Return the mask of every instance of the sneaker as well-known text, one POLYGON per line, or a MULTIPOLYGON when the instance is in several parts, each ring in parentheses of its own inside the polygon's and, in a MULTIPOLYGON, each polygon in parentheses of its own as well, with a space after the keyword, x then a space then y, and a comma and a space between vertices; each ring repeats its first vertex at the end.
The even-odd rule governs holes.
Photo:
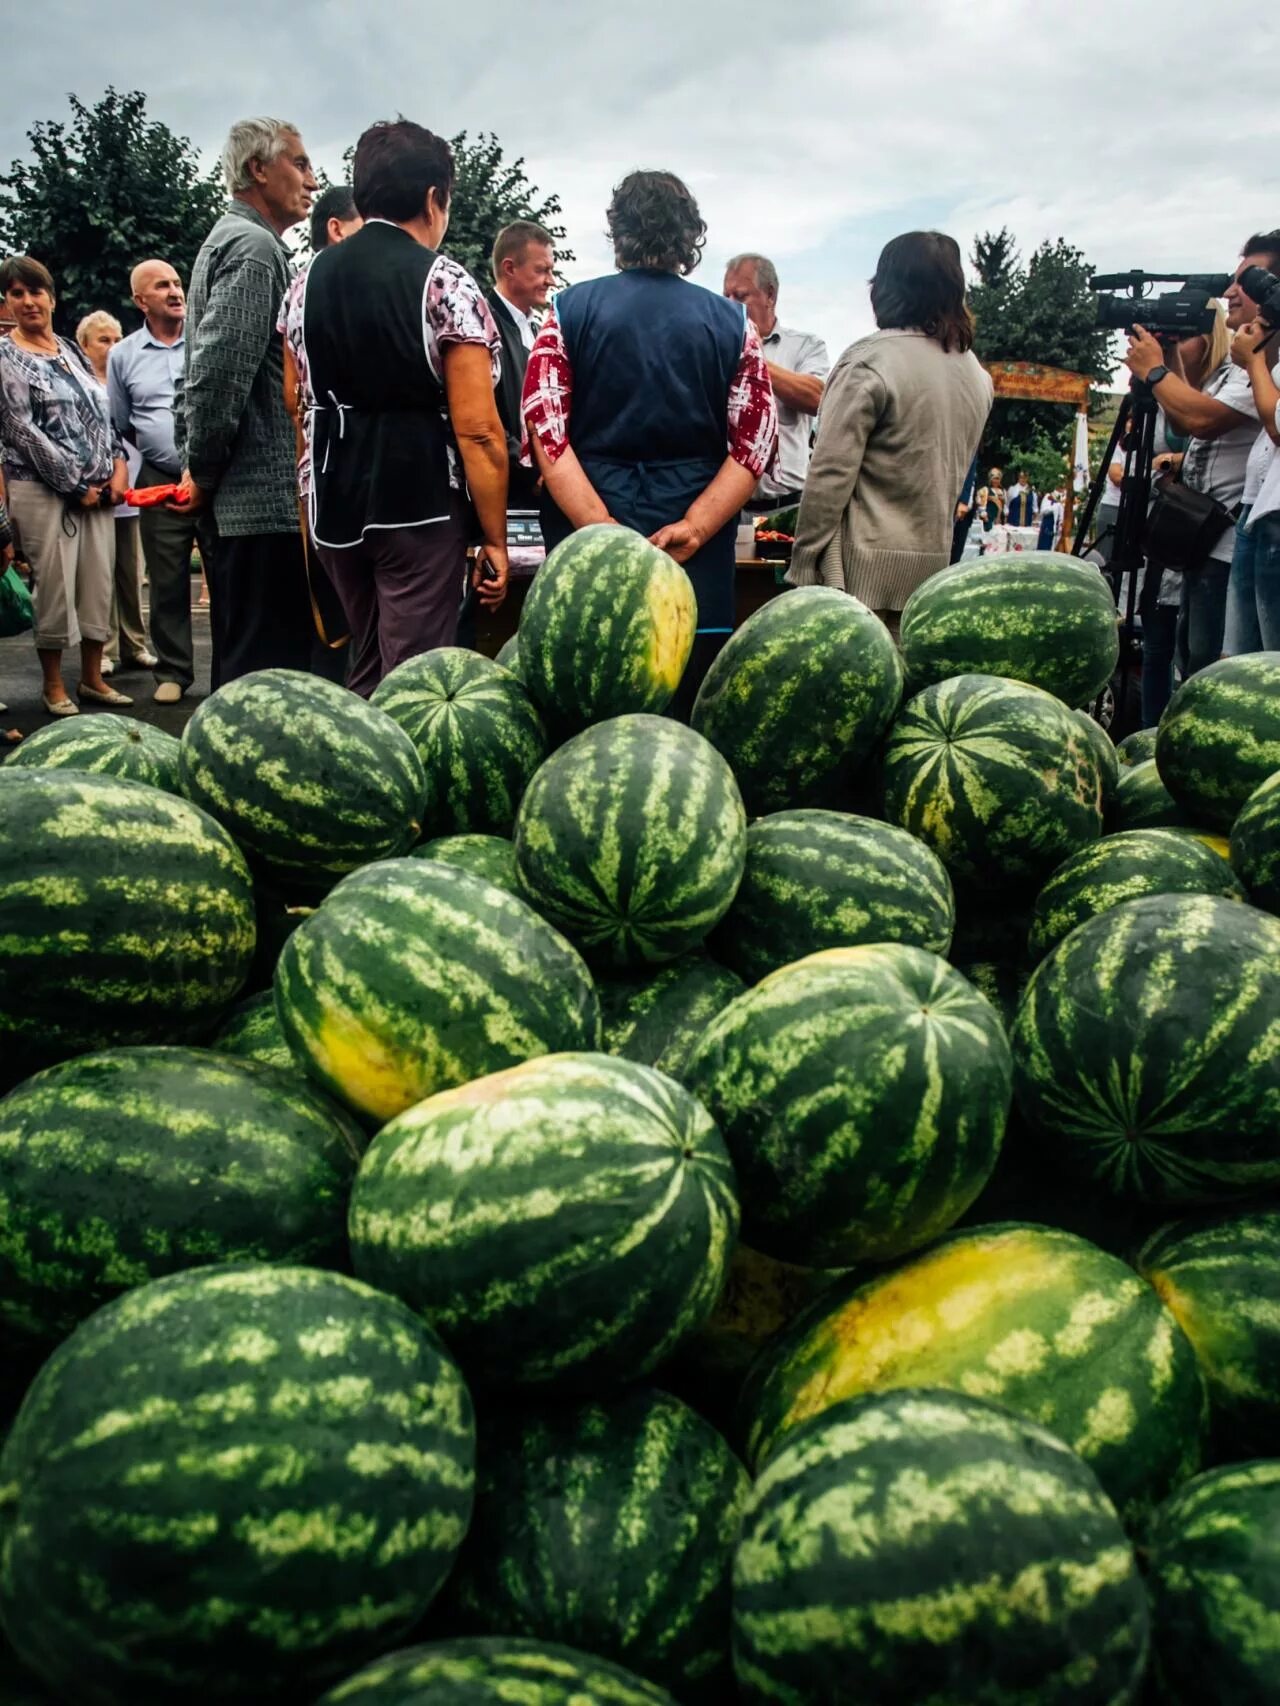
POLYGON ((147 650, 143 650, 125 662, 122 667, 126 669, 153 669, 159 661, 156 655, 147 650))
POLYGON ((104 658, 101 665, 101 672, 104 677, 110 676, 115 673, 118 666, 115 660, 104 658))
POLYGON ((165 681, 157 685, 154 695, 154 702, 158 704, 170 705, 180 702, 184 689, 176 682, 165 681))

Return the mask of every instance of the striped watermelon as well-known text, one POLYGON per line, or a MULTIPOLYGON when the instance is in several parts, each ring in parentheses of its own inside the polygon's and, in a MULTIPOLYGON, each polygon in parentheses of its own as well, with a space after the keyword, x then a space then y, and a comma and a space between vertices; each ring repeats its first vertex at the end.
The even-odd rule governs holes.
POLYGON ((640 1387, 607 1401, 515 1411, 482 1431, 474 1519, 442 1605, 442 1623, 468 1632, 519 1635, 566 1644, 614 1661, 670 1690, 679 1700, 721 1702, 732 1694, 730 1662, 730 1570, 738 1523, 751 1485, 745 1471, 719 1434, 687 1405, 664 1393, 640 1387))
POLYGON ((440 1342, 399 1303, 350 1279, 311 1268, 240 1265, 202 1269, 153 1282, 100 1309, 51 1356, 30 1389, 0 1457, 0 1616, 17 1653, 63 1698, 96 1706, 190 1698, 220 1702, 303 1700, 391 1644, 421 1616, 445 1578, 466 1530, 473 1496, 474 1428, 468 1391, 440 1342))
POLYGON ((1136 1264, 1180 1323, 1195 1350, 1208 1391, 1216 1456, 1227 1459, 1274 1454, 1280 1417, 1280 1211, 1259 1211, 1202 1221, 1183 1221, 1159 1230, 1142 1248, 1136 1264))
POLYGON ((769 814, 748 827, 745 872, 734 902, 711 938, 712 951, 749 983, 824 948, 879 942, 903 942, 946 955, 955 923, 955 897, 945 868, 931 849, 901 829, 864 817, 818 809, 802 809, 769 814))
POLYGON ((294 1057, 325 1090, 361 1117, 379 1124, 426 1097, 536 1055, 598 1044, 599 1006, 588 970, 570 944, 520 900, 471 874, 435 860, 403 859, 372 866, 345 879, 286 943, 276 970, 275 996, 280 1025, 294 1057))
POLYGON ((1178 804, 1165 786, 1154 759, 1136 762, 1122 770, 1107 811, 1107 828, 1110 833, 1152 828, 1177 828, 1192 827, 1192 820, 1184 808, 1178 804))
POLYGON ((658 1706, 677 1706, 668 1694, 606 1661, 559 1646, 515 1638, 455 1639, 405 1650, 380 1659, 325 1696, 318 1706, 487 1706, 658 1706))
POLYGON ((345 1265, 345 1206, 364 1144, 336 1111, 295 1076, 199 1049, 149 1046, 90 1054, 41 1072, 0 1101, 0 1198, 5 1208, 0 1249, 0 1321, 9 1333, 55 1343, 118 1292, 183 1269, 229 1261, 284 1261, 329 1266, 345 1265))
POLYGON ((223 1025, 212 1037, 208 1046, 219 1052, 287 1071, 296 1070, 296 1064, 279 1023, 272 989, 267 989, 251 997, 234 1008, 223 1025))
POLYGON ((448 646, 414 657, 391 671, 372 694, 371 703, 392 718, 409 735, 422 762, 426 780, 425 824, 437 836, 461 832, 509 834, 523 790, 546 755, 547 743, 541 719, 520 682, 498 664, 473 651, 448 646))
POLYGON ((891 731, 883 755, 885 816, 932 847, 953 874, 986 889, 1039 884, 1060 862, 1101 834, 1103 786, 1098 762, 1073 713, 1050 693, 1010 680, 971 673, 928 687, 909 701, 891 731))
POLYGON ((763 605, 740 627, 717 656, 701 686, 692 713, 692 726, 722 753, 732 767, 751 816, 804 805, 846 806, 855 774, 874 751, 896 713, 902 694, 903 672, 899 654, 883 622, 857 600, 829 587, 793 589, 763 605))
POLYGON ((1179 829, 1144 829, 1109 836, 1076 853, 1055 871, 1038 896, 1030 932, 1030 949, 1036 959, 1040 959, 1080 924, 1124 902, 1154 894, 1209 894, 1237 900, 1246 898, 1227 861, 1197 837, 1179 829))
POLYGON ((184 729, 181 759, 183 792, 225 826, 260 871, 292 897, 326 890, 345 874, 367 863, 407 852, 419 836, 426 785, 421 762, 409 736, 382 711, 328 680, 299 671, 272 669, 251 673, 227 684, 200 705, 184 729))
POLYGON ((1280 769, 1258 787, 1248 798, 1233 825, 1230 841, 1230 856, 1233 867, 1247 889, 1254 905, 1280 915, 1280 769))
POLYGON ((1102 782, 1104 815, 1109 808, 1120 779, 1121 767, 1116 747, 1106 729, 1087 710, 1079 709, 1073 713, 1097 759, 1102 782))
POLYGON ((995 960, 958 960, 953 955, 951 964, 988 1001, 998 1014, 1007 1032, 1012 1026, 1029 974, 1019 963, 995 960))
POLYGON ((203 1035, 232 1002, 249 972, 256 942, 252 886, 243 857, 224 830, 204 812, 161 790, 107 776, 55 770, 9 769, 0 770, 0 1088, 16 1082, 41 1066, 110 1044, 181 1040, 203 1035))
POLYGON ((421 844, 413 850, 413 856, 437 860, 473 873, 486 881, 515 895, 521 895, 516 865, 514 843, 508 838, 496 835, 467 833, 445 836, 421 844))
POLYGON ((1117 615, 1112 591, 1097 568, 1057 553, 1035 551, 985 556, 952 565, 930 576, 910 596, 901 614, 900 642, 912 692, 958 676, 977 674, 1007 678, 1040 687, 1074 707, 1094 698, 1108 685, 1119 658, 1117 615))
POLYGON ((174 736, 143 722, 108 712, 91 716, 58 721, 31 734, 4 761, 12 767, 63 768, 114 775, 122 779, 157 787, 174 794, 180 793, 179 766, 180 743, 174 736))
POLYGON ((736 974, 701 953, 695 951, 646 974, 602 978, 596 986, 601 1007, 604 1052, 654 1067, 673 1078, 681 1079, 690 1052, 709 1022, 745 988, 736 974))
POLYGON ((563 745, 536 774, 522 802, 515 829, 516 863, 525 896, 597 966, 621 968, 661 964, 699 945, 729 907, 743 873, 747 827, 742 801, 729 767, 703 738, 674 721, 651 716, 625 716, 592 727, 563 745))
POLYGON ((859 1283, 856 1276, 826 1294, 761 1360, 743 1402, 750 1461, 760 1464, 807 1419, 845 1398, 903 1387, 938 1386, 989 1399, 1049 1428, 1088 1461, 1126 1520, 1135 1519, 1199 1466, 1207 1406, 1194 1352, 1169 1311, 1127 1264, 1064 1230, 1007 1223, 954 1234, 907 1264, 859 1283))
POLYGON ((499 649, 495 657, 495 661, 510 672, 520 678, 518 659, 518 633, 512 633, 499 649))
POLYGON ((1174 798, 1198 823, 1229 833, 1235 818, 1255 789, 1280 768, 1280 652, 1260 652, 1222 659, 1187 679, 1175 692, 1160 721, 1156 755, 1162 779, 1174 798))
POLYGON ((558 733, 633 712, 662 712, 674 696, 692 649, 697 609, 692 583, 681 566, 633 530, 607 523, 580 528, 553 549, 535 576, 522 608, 519 631, 519 677, 558 733))
POLYGON ((1028 986, 1012 1032, 1015 1093, 1023 1113, 1051 1148, 1054 1166, 1070 1166, 1109 1189, 1149 1202, 1211 1203, 1280 1184, 1280 923, 1238 902, 1205 895, 1157 895, 1127 903, 1078 927, 1042 962, 1028 986))
POLYGON ((1094 1473, 1047 1430, 992 1403, 946 1391, 915 1389, 839 1403, 798 1429, 766 1467, 753 1492, 734 1566, 734 1653, 741 1698, 747 1702, 876 1702, 878 1706, 948 1706, 984 1702, 1030 1706, 1124 1706, 1138 1700, 1148 1651, 1148 1606, 1131 1546, 1094 1473))
POLYGON ((1010 1103, 1010 1058, 1003 1026, 993 1009, 951 966, 924 950, 895 943, 826 950, 776 972, 725 1008, 696 1044, 683 1078, 724 1134, 741 1184, 747 1242, 765 1253, 800 1265, 830 1267, 900 1256, 946 1231, 977 1196, 995 1163, 1010 1103))
POLYGON ((255 878, 254 886, 257 932, 257 947, 246 990, 255 993, 270 989, 281 951, 288 938, 315 909, 321 897, 312 895, 304 904, 293 903, 271 885, 255 878))
POLYGON ((1257 1461, 1214 1470, 1195 1479, 1167 1502, 1157 1515, 1146 1551, 1151 1610, 1154 1676, 1160 1701, 1170 1706, 1259 1706, 1275 1700, 1280 1659, 1280 1461, 1257 1461))
POLYGON ((1132 732, 1117 743, 1116 747, 1117 757, 1122 768, 1132 767, 1154 759, 1156 751, 1157 729, 1153 727, 1132 732))
POLYGON ((739 1223, 733 1171, 722 1141, 706 1112, 675 1083, 646 1067, 602 1055, 563 1054, 533 1061, 427 1100, 384 1127, 365 1154, 352 1195, 348 1228, 354 1265, 362 1278, 403 1298, 441 1330, 472 1379, 489 1386, 547 1385, 601 1392, 608 1384, 645 1376, 709 1315, 723 1284, 739 1223))

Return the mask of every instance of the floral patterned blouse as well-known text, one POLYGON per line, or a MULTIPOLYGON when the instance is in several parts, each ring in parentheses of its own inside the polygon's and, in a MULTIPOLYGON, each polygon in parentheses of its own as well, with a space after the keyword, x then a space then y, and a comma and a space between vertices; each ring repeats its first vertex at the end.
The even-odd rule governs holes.
POLYGON ((124 457, 123 443, 111 420, 108 398, 84 355, 75 344, 59 336, 58 356, 37 355, 20 347, 11 336, 0 337, 0 443, 3 447, 2 465, 7 481, 37 480, 61 496, 82 497, 89 487, 108 483, 115 461, 124 457))

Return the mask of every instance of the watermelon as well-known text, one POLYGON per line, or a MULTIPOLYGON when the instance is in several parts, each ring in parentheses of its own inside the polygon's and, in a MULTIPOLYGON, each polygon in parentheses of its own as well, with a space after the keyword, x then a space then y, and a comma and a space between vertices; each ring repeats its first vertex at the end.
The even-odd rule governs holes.
POLYGON ((1039 960, 1080 924, 1124 902, 1153 894, 1210 894, 1237 900, 1246 898, 1227 861, 1193 835, 1178 829, 1142 829, 1109 836, 1076 853, 1055 871, 1037 897, 1030 933, 1030 950, 1039 960))
POLYGON ((380 1130, 361 1164, 351 1199, 349 1229, 353 1265, 362 1278, 404 1299, 442 1331, 471 1378, 486 1386, 555 1386, 599 1393, 610 1383, 643 1377, 708 1317, 722 1288, 740 1217, 725 1145, 705 1111, 681 1087, 649 1068, 603 1055, 568 1053, 533 1061, 424 1101, 380 1130))
POLYGON ((746 1472, 718 1433, 688 1406, 665 1393, 639 1387, 610 1400, 542 1409, 525 1407, 482 1428, 474 1519, 441 1607, 443 1624, 466 1632, 517 1635, 563 1643, 617 1662, 687 1701, 723 1702, 732 1692, 730 1661, 730 1570, 738 1524, 750 1485, 746 1472))
POLYGON ((495 657, 495 661, 510 672, 520 678, 518 658, 518 633, 513 633, 503 644, 499 649, 495 657))
POLYGON ((12 751, 5 762, 14 767, 61 768, 108 774, 177 794, 181 792, 179 777, 180 742, 173 736, 146 723, 111 713, 100 713, 92 716, 59 721, 36 731, 12 751))
POLYGON ((1098 762, 1103 788, 1103 804, 1104 814, 1109 807, 1119 782, 1121 767, 1116 747, 1107 731, 1087 709, 1077 709, 1074 715, 1098 762))
POLYGON ((1033 551, 979 557, 942 569, 920 584, 908 599, 901 616, 900 642, 912 692, 954 677, 975 674, 1007 678, 1042 688, 1074 707, 1096 697, 1108 685, 1119 658, 1117 615, 1112 590, 1097 568, 1058 553, 1033 551))
POLYGON ((515 1638, 455 1639, 410 1649, 380 1659, 325 1696, 318 1706, 496 1706, 651 1706, 677 1706, 668 1694, 604 1660, 563 1647, 515 1638))
POLYGON ((462 647, 443 647, 412 658, 392 670, 374 691, 370 703, 391 717, 409 735, 422 762, 426 780, 424 820, 431 834, 438 836, 462 832, 509 834, 523 790, 546 755, 547 743, 541 720, 523 686, 497 663, 462 647))
POLYGON ((1235 818, 1255 789, 1280 768, 1280 652, 1260 652, 1221 659, 1188 679, 1176 690, 1159 723, 1156 757, 1162 779, 1173 797, 1200 824, 1229 833, 1235 818))
POLYGON ((293 897, 325 891, 344 875, 366 863, 406 853, 420 835, 426 783, 421 762, 409 736, 384 712, 328 680, 299 671, 271 669, 244 675, 221 688, 197 708, 182 736, 181 770, 184 793, 226 827, 261 873, 293 897))
POLYGON ((521 805, 515 829, 516 860, 522 889, 539 911, 576 944, 592 965, 619 969, 664 963, 699 945, 730 906, 744 870, 747 824, 740 794, 727 764, 701 736, 667 718, 623 716, 590 728, 563 745, 535 775, 521 805))
POLYGON ((955 923, 955 897, 945 868, 931 849, 901 829, 863 817, 816 808, 770 813, 748 827, 745 872, 733 903, 711 938, 711 950, 746 981, 753 982, 789 963, 825 948, 879 942, 902 942, 946 955, 955 923))
POLYGON ((767 1465, 753 1491, 734 1565, 734 1659, 744 1702, 875 1702, 880 1706, 983 1702, 1032 1706, 1124 1706, 1139 1699, 1149 1640, 1147 1603, 1132 1548, 1094 1472, 1046 1429, 981 1398, 926 1388, 878 1394, 834 1405, 799 1428, 767 1465))
POLYGON ((254 883, 257 930, 257 947, 246 990, 255 993, 270 989, 281 951, 288 938, 315 909, 320 896, 311 896, 304 904, 291 901, 277 889, 258 878, 254 883))
POLYGON ((883 758, 885 816, 932 847, 952 874, 983 888, 1037 887, 1059 863, 1101 834, 1103 782, 1098 762, 1072 711, 1050 694, 1012 680, 971 673, 926 688, 907 703, 886 742, 883 758))
POLYGON ((1136 1264, 1178 1320, 1196 1352, 1208 1391, 1215 1452, 1220 1459, 1274 1454, 1280 1417, 1280 1211, 1259 1210, 1201 1221, 1183 1221, 1160 1229, 1141 1249, 1136 1264))
POLYGON ((1012 1026, 1029 974, 1021 965, 1007 961, 987 960, 956 960, 953 955, 952 962, 958 972, 988 1001, 998 1014, 1007 1032, 1012 1026))
POLYGON ((1235 821, 1230 836, 1230 856, 1233 867, 1247 889, 1254 905, 1280 915, 1280 769, 1258 787, 1248 798, 1235 821))
POLYGON ((496 835, 467 833, 445 836, 422 843, 412 851, 412 856, 437 860, 471 872, 488 882, 515 895, 521 895, 516 866, 514 845, 509 838, 496 835))
POLYGON ((1171 1706, 1262 1706, 1276 1699, 1280 1642, 1280 1461, 1256 1461, 1217 1469, 1196 1478, 1163 1505, 1153 1525, 1146 1556, 1152 1621, 1153 1671, 1161 1701, 1171 1706))
POLYGON ((267 989, 251 997, 234 1008, 221 1028, 215 1032, 209 1044, 212 1049, 261 1064, 289 1071, 295 1070, 295 1062, 280 1026, 276 1011, 273 990, 267 989))
POLYGON ((378 1124, 433 1094, 540 1054, 598 1045, 599 1005, 589 972, 573 948, 524 902, 470 873, 435 860, 402 859, 374 866, 347 877, 286 943, 276 970, 275 999, 282 1031, 296 1060, 321 1087, 362 1118, 378 1124))
POLYGON ((1116 750, 1118 760, 1122 768, 1132 767, 1148 761, 1154 760, 1156 751, 1157 730, 1153 727, 1132 732, 1117 743, 1116 750))
POLYGON ((41 1067, 109 1044, 191 1039, 205 1034, 235 999, 250 970, 255 944, 254 894, 244 859, 226 832, 206 813, 161 790, 107 776, 55 770, 0 769, 0 1089, 41 1067))
POLYGON ((696 950, 655 970, 630 977, 621 975, 601 979, 597 986, 602 1018, 602 1041, 605 1052, 654 1067, 677 1080, 681 1078, 691 1050, 711 1020, 745 988, 740 977, 696 950))
POLYGON ((857 1275, 828 1292, 770 1348, 753 1374, 743 1401, 749 1459, 758 1465, 806 1419, 843 1399, 900 1387, 939 1386, 992 1400, 1050 1429, 1088 1461, 1124 1517, 1133 1521, 1199 1466, 1206 1415, 1205 1395, 1192 1348, 1169 1310, 1127 1264, 1064 1230, 1006 1223, 954 1234, 909 1263, 859 1283, 857 1275))
POLYGON ((808 587, 789 591, 762 606, 733 635, 713 662, 693 704, 692 726, 723 754, 733 769, 751 817, 796 805, 846 806, 856 773, 873 753, 898 709, 904 676, 900 656, 884 623, 856 599, 828 587, 808 587))
POLYGON ((519 677, 556 732, 565 732, 630 713, 662 712, 674 697, 692 648, 698 610, 692 584, 682 567, 635 531, 608 523, 581 527, 552 550, 533 579, 521 613, 519 632, 519 677))
POLYGON ((950 965, 921 949, 896 943, 827 950, 774 973, 731 1004, 709 1026, 689 1058, 683 1080, 716 1121, 730 1149, 741 1187, 747 1242, 765 1253, 802 1266, 835 1267, 899 1256, 943 1233, 976 1198, 995 1163, 1010 1103, 1010 1057, 1005 1031, 995 1011, 950 965))
POLYGON ((1154 759, 1137 761, 1122 771, 1107 810, 1107 826, 1110 833, 1152 828, 1190 828, 1193 821, 1165 787, 1154 759))
POLYGON ((210 1052, 186 1047, 141 1047, 92 1053, 39 1073, 0 1101, 0 1201, 5 1205, 0 1250, 0 1323, 12 1334, 56 1344, 94 1310, 123 1290, 183 1269, 230 1261, 282 1261, 328 1266, 344 1265, 346 1203, 363 1147, 358 1134, 328 1103, 289 1074, 210 1052))
POLYGON ((177 1274, 132 1291, 99 1310, 53 1353, 30 1388, 0 1456, 0 1617, 20 1657, 61 1697, 94 1706, 191 1698, 220 1702, 305 1699, 395 1642, 423 1614, 450 1569, 470 1518, 475 1428, 467 1388, 437 1338, 396 1301, 338 1274, 297 1266, 230 1265, 177 1274))
POLYGON ((1126 903, 1078 927, 1041 962, 1025 993, 1012 1033, 1015 1093, 1023 1113, 1042 1139, 1055 1167, 1068 1165, 1107 1189, 1150 1202, 1213 1203, 1280 1184, 1280 923, 1238 902, 1207 895, 1157 895, 1126 903))

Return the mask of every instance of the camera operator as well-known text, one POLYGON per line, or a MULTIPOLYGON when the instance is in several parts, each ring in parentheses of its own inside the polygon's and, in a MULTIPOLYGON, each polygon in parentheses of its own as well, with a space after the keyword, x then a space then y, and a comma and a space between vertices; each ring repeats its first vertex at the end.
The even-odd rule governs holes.
POLYGON ((1225 648, 1229 656, 1262 650, 1280 650, 1280 456, 1276 455, 1280 440, 1280 362, 1273 366, 1280 334, 1280 325, 1261 318, 1244 326, 1234 335, 1231 359, 1247 374, 1263 429, 1257 436, 1247 467, 1241 514, 1237 524, 1228 595, 1225 648))
MULTIPOLYGON (((1217 501, 1234 521, 1244 492, 1248 458, 1259 430, 1258 412, 1247 373, 1228 359, 1205 378, 1199 390, 1185 378, 1175 341, 1163 345, 1140 325, 1135 325, 1124 364, 1140 379, 1149 383, 1173 430, 1190 435, 1185 454, 1160 457, 1159 466, 1177 474, 1189 488, 1217 501)), ((1178 623, 1178 649, 1183 679, 1215 661, 1222 654, 1229 575, 1234 545, 1233 529, 1225 527, 1200 563, 1185 574, 1178 623)), ((1250 237, 1226 295, 1228 328, 1235 332, 1255 318, 1257 307, 1238 282, 1246 267, 1259 266, 1273 272, 1280 261, 1280 231, 1250 237)))

